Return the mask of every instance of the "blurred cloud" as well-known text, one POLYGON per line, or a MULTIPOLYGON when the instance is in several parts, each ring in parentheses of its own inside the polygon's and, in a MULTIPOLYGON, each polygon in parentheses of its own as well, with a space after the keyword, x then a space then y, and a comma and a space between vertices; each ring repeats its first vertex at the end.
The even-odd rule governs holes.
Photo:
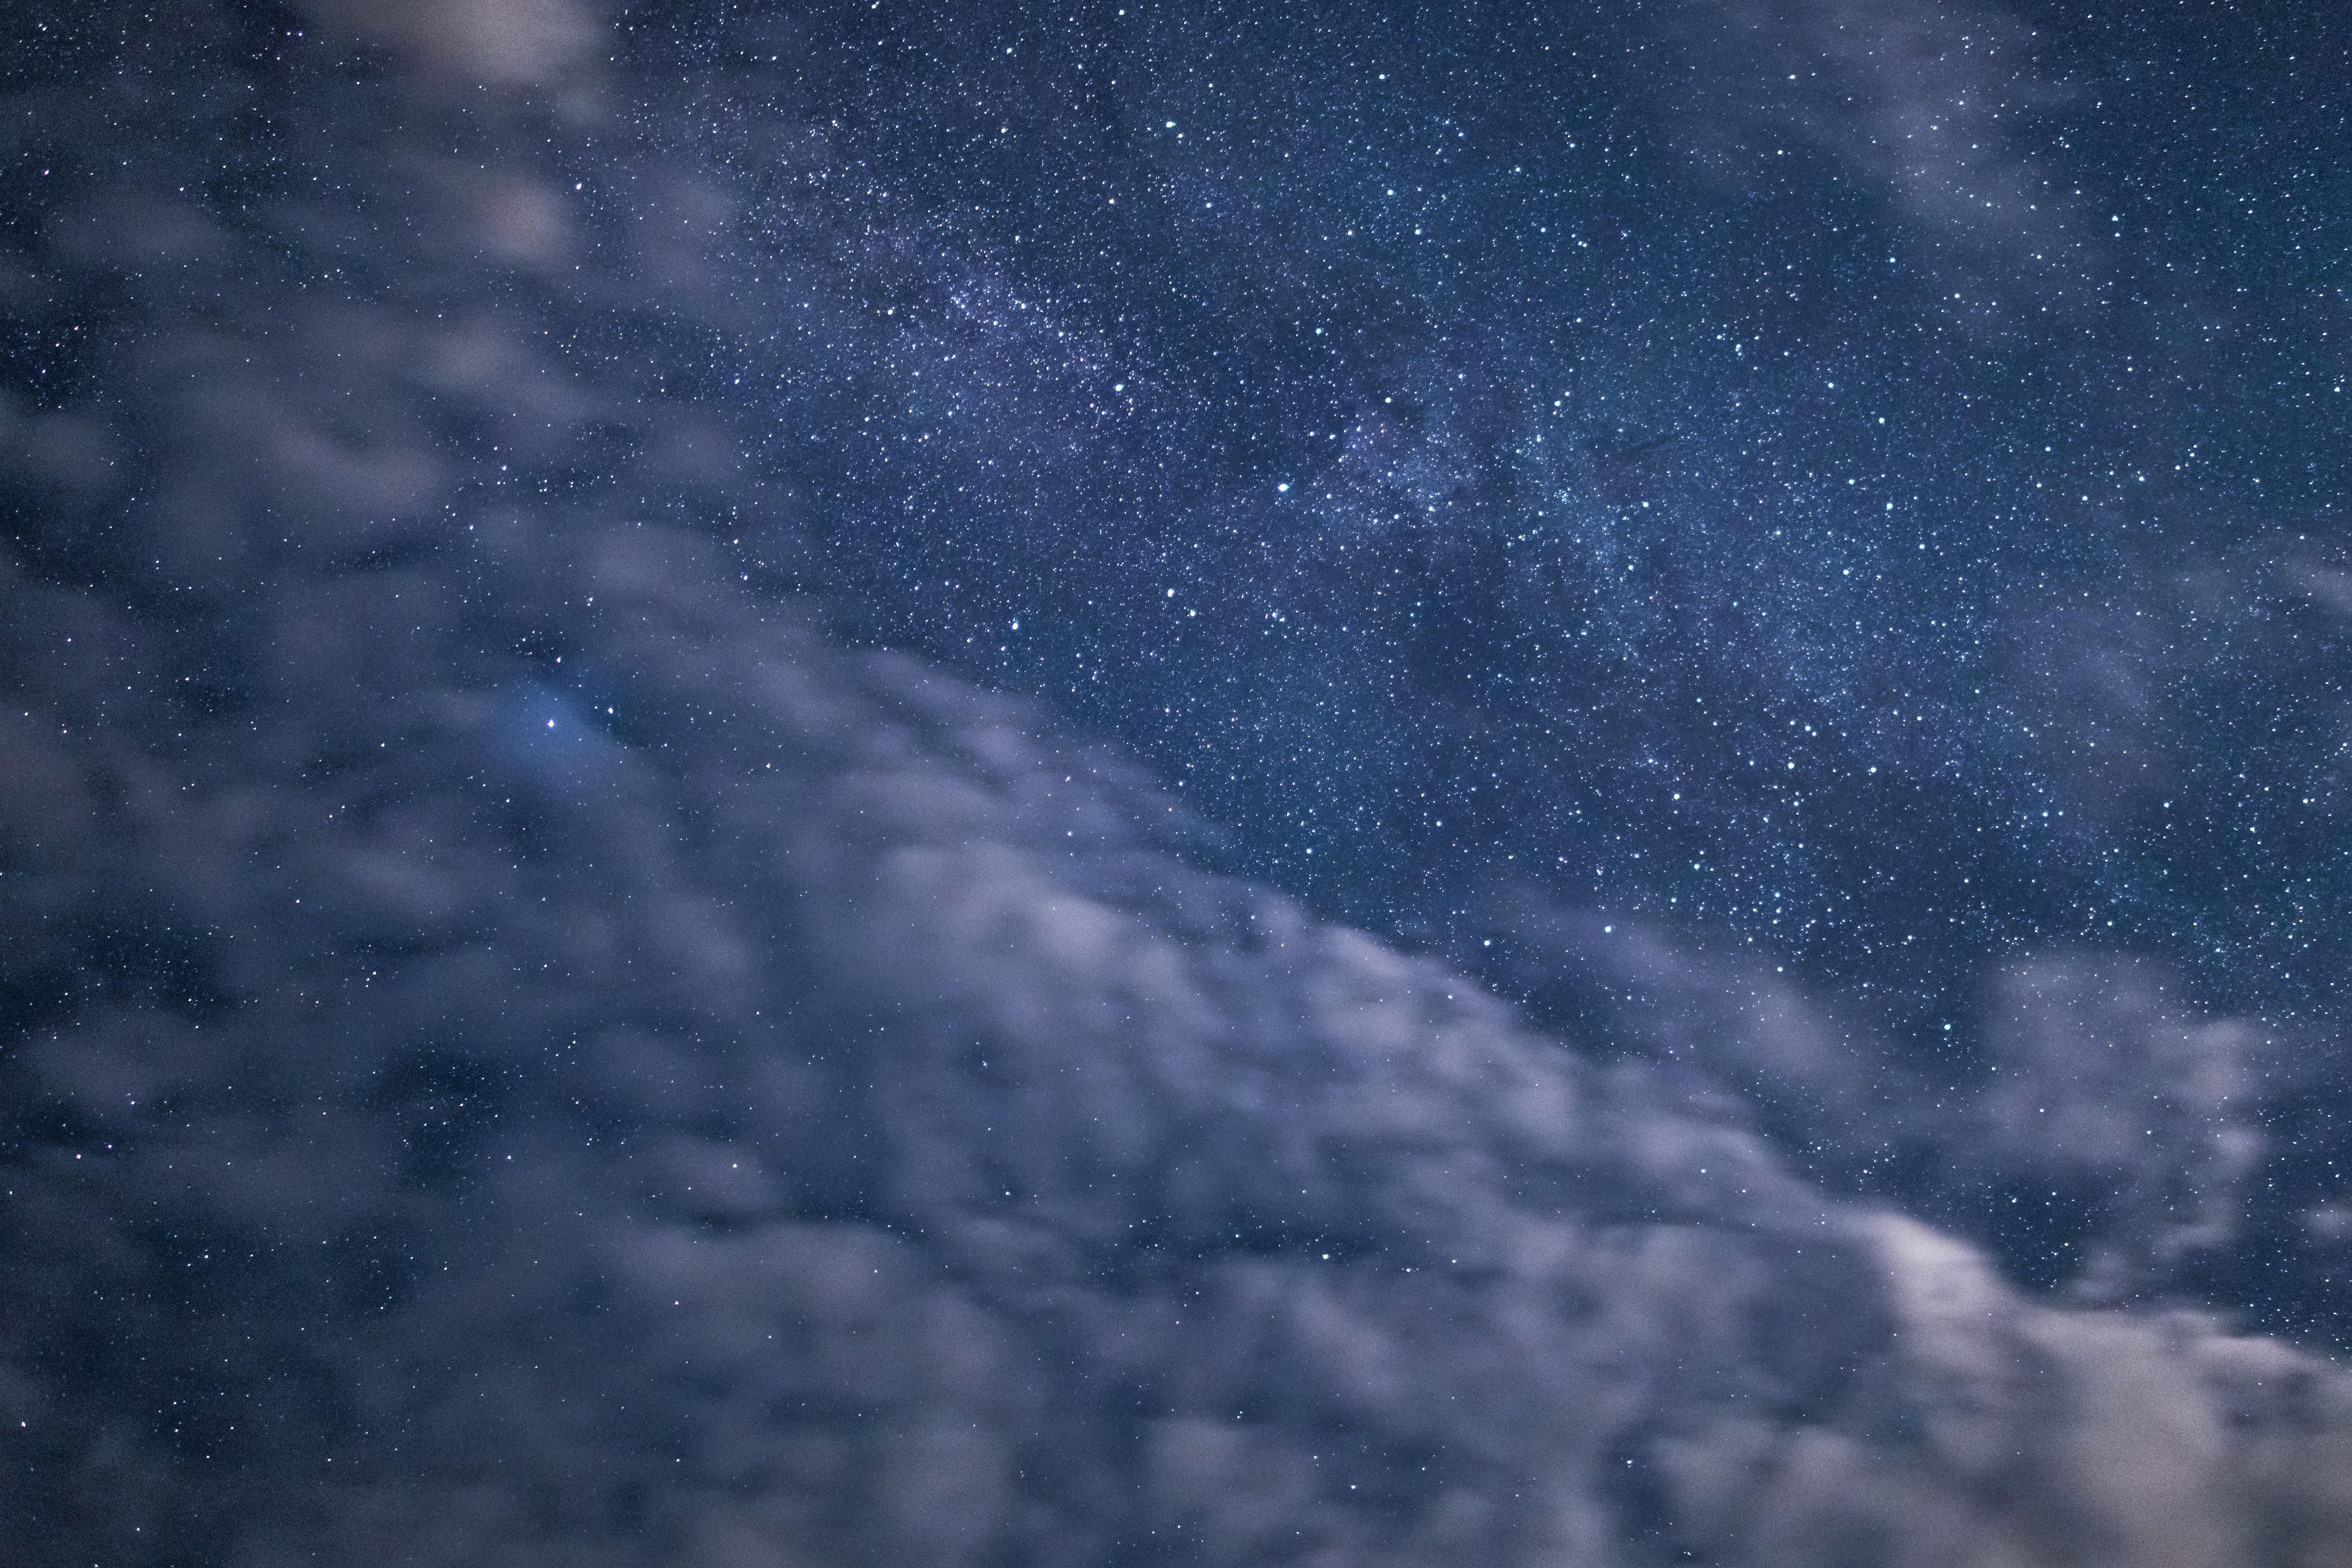
POLYGON ((2113 1239, 2085 1272, 2082 1289, 2095 1294, 2120 1294, 2189 1253, 2229 1242, 2242 1215, 2244 1185, 2259 1166, 2264 1143, 2253 1097, 2261 1042, 2247 1021, 2183 1019, 2176 1001, 2179 981, 2150 964, 2101 953, 2052 954, 1997 973, 1988 1001, 1987 1043, 1997 1080, 1985 1097, 1983 1136, 1992 1162, 2026 1176, 2075 1184, 2099 1193, 2112 1215, 2113 1239))
POLYGON ((1894 1020, 1870 1012, 1860 996, 1810 992, 1763 954, 1704 942, 1645 919, 1574 909, 1523 890, 1496 900, 1487 919, 1507 944, 1494 978, 1524 992, 1542 1016, 1580 1019, 1600 1040, 1680 1080, 1684 1095, 1725 1098, 1833 1188, 1892 1194, 1948 1213, 1986 1215, 1987 1238, 2036 1253, 2031 1275, 2107 1305, 2156 1294, 2238 1240, 2279 1097, 2304 1092, 2302 1079, 2264 1088, 2282 1052, 2255 1020, 2205 1015, 2188 1001, 2182 978, 2157 962, 2111 951, 2053 951, 1990 968, 1973 1013, 1921 1048, 1901 1043, 1894 1020))
POLYGON ((576 0, 299 0, 299 11, 350 41, 394 50, 431 73, 502 86, 553 87, 583 69, 597 47, 602 18, 576 0))
POLYGON ((1887 4, 1883 0, 1722 0, 1689 13, 1683 36, 1707 68, 1707 89, 1679 104, 1703 159, 1727 178, 1746 182, 1779 178, 1774 163, 1794 151, 1818 151, 1869 182, 1926 243, 1908 257, 1971 286, 1948 303, 1953 319, 1990 326, 2071 320, 2098 301, 2094 289, 2110 264, 2104 239, 2080 209, 2079 195, 2036 156, 2029 132, 2071 95, 2036 59, 2036 29, 2002 6, 1887 4))

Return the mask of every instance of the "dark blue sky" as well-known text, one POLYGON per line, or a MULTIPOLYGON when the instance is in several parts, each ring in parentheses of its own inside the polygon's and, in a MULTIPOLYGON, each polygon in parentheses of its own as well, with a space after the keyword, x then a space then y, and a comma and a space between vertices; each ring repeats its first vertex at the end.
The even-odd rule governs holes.
MULTIPOLYGON (((730 273, 698 328, 595 326, 613 370, 728 411, 758 479, 677 501, 723 527, 754 581, 823 594, 846 637, 940 658, 1130 748, 1230 837, 1226 862, 1345 920, 1449 955, 1595 1050, 1654 1048, 1685 1002, 1633 981, 1591 931, 1660 932, 1719 992, 1767 972, 1804 987, 1913 1078, 1879 1085, 1880 1103, 1984 1092, 1999 1050, 1995 975, 2044 953, 2111 955, 2181 973, 2178 1006, 2266 1020, 2260 1079, 2282 1133, 2251 1239, 2191 1287, 2286 1325, 2315 1321, 2300 1216, 2334 1184, 2336 1059, 2347 961, 2352 582, 2342 507, 2351 423, 2344 22, 2321 8, 2200 6, 1938 10, 1726 4, 1587 11, 1494 5, 1292 19, 1253 9, 1097 5, 637 13, 648 134, 709 175, 684 222, 722 226, 730 273)), ((1913 1107, 1877 1118, 1792 1111, 1780 1127, 1827 1179, 1895 1195, 1994 1242, 2016 1273, 2055 1282, 2118 1199, 2095 1188, 1989 1192, 1913 1107)), ((645 223, 646 192, 602 195, 607 221, 645 223)))
POLYGON ((305 1561, 1127 1564, 2318 1561, 2352 1536, 2347 1449, 2352 1078, 2344 1049, 2352 766, 2347 26, 2339 7, 1790 0, 1434 9, 489 0, 25 0, 0 16, 0 1493, 25 1560, 189 1567, 305 1561))
POLYGON ((1133 746, 1239 838, 1240 864, 1356 921, 1464 949, 1501 882, 1759 944, 1832 984, 1906 991, 1900 1026, 1938 1032, 1985 962, 2022 946, 2109 944, 2185 962, 2220 1005, 2308 1008, 2342 971, 2340 518, 2347 408, 2342 24, 2319 12, 2209 6, 1915 16, 1727 4, 1559 15, 1503 5, 1291 21, 1252 8, 1007 7, 952 16, 886 5, 822 16, 650 14, 697 108, 656 128, 689 142, 738 206, 739 332, 691 353, 756 448, 770 499, 741 512, 744 560, 835 594, 856 636, 934 655, 1023 690, 1133 746))

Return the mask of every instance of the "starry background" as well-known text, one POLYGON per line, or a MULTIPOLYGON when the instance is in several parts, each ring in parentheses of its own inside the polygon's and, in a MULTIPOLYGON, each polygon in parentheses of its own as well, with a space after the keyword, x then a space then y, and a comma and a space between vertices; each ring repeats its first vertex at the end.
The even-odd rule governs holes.
POLYGON ((2326 184, 2345 127, 2315 80, 2342 47, 2315 16, 1937 16, 1867 28, 1862 13, 1678 9, 1564 21, 1496 7, 1320 22, 1118 7, 940 20, 870 9, 694 31, 656 19, 696 79, 695 148, 740 184, 742 335, 668 371, 708 377, 751 437, 783 521, 745 518, 745 560, 823 582, 860 632, 1034 692, 1138 750, 1241 837, 1243 863, 1350 919, 1444 940, 1496 876, 1767 943, 1837 984, 1918 982, 1917 1018, 1937 1016, 1950 973, 2012 942, 2093 942, 2165 952, 2230 1005, 2312 1003, 2338 974, 2336 499, 2344 482, 2344 212, 2326 184))
MULTIPOLYGON (((1195 6, 645 15, 691 107, 652 128, 725 178, 741 206, 730 260, 744 330, 669 359, 734 410, 770 499, 740 517, 744 567, 831 595, 848 636, 919 651, 1046 702, 1139 752, 1233 837, 1234 863, 1346 920, 1448 953, 1553 1020, 1602 1040, 1631 1030, 1626 986, 1574 968, 1511 911, 1538 903, 1664 925, 1685 942, 1768 955, 1949 1085, 1982 1080, 1982 976, 2011 955, 2077 948, 2155 957, 2206 1005, 2301 1029, 2274 1068, 2307 1095, 2346 963, 2344 462, 2347 209, 2331 187, 2345 145, 2342 18, 2297 7, 1935 10, 1720 5, 1556 15, 1507 5, 1285 18, 1195 6)), ((2078 1221, 2055 1211, 2012 1239, 2022 1268, 2078 1221)))
POLYGON ((2348 34, 2340 7, 1762 0, 1429 9, 474 0, 37 4, 0 9, 0 1470, 28 1524, 0 1560, 262 1568, 293 1563, 1499 1564, 2334 1561, 2352 1537, 2352 1186, 2347 1018, 2352 539, 2346 534, 2348 34))

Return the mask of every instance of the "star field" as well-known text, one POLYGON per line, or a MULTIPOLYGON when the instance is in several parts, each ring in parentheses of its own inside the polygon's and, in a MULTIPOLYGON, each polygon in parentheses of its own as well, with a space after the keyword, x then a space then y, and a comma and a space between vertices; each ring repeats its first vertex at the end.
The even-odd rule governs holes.
POLYGON ((1039 7, 949 21, 885 5, 814 25, 740 16, 689 44, 700 147, 739 202, 741 334, 713 355, 779 494, 772 532, 746 524, 746 559, 845 595, 856 631, 1024 688, 1139 750, 1240 837, 1239 861, 1350 919, 1461 948, 1497 882, 1735 935, 1838 984, 1910 991, 1904 1026, 1934 1028, 1988 952, 2084 941, 2168 953, 2234 1003, 2307 1005, 2339 965, 2336 680, 2343 614, 2307 584, 2333 569, 2344 426, 2340 229, 2315 182, 2343 128, 2309 91, 2327 32, 2204 10, 2145 19, 1943 17, 1906 32, 1739 8, 1567 18, 1500 7, 1333 23, 1143 6, 1039 7))
POLYGON ((16 1555, 60 1563, 1118 1564, 1884 1564, 2338 1562, 2352 1536, 2352 1068, 2346 1057, 2352 742, 2347 24, 2336 8, 1986 0, 1720 0, 1379 8, 883 0, 26 0, 0 13, 0 1461, 16 1555))

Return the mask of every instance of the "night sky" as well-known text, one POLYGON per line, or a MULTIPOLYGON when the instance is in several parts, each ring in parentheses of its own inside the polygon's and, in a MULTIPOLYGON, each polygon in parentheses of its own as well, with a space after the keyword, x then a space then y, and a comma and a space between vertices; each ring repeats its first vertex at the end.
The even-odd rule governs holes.
POLYGON ((737 203, 723 290, 743 325, 677 355, 730 413, 769 492, 727 507, 745 570, 831 595, 848 637, 922 652, 1118 739, 1232 834, 1232 863, 1339 918, 1452 956, 1548 1018, 1604 1040, 1643 1033, 1633 989, 1564 962, 1524 911, 1568 907, 1769 959, 1951 1084, 1982 1081, 1988 972, 2053 949, 2126 954, 2165 964, 2199 1005, 2294 1029, 2279 1086, 2300 1095, 2334 1050, 2347 952, 2344 665, 2352 605, 2344 547, 2347 207, 2328 194, 2347 150, 2344 20, 2322 7, 1952 11, 1720 5, 1568 13, 1495 6, 1327 19, 1113 6, 935 17, 871 7, 763 18, 679 10, 632 22, 684 91, 648 123, 737 203))
POLYGON ((2352 1532, 2352 15, 2339 6, 1774 0, 1399 8, 567 0, 37 1, 0 15, 0 1567, 284 1568, 310 1560, 584 1568, 1355 1568, 2340 1563, 2352 1532))
POLYGON ((2163 955, 2222 1006, 2325 1010, 2344 964, 2338 850, 2346 210, 2328 192, 2345 146, 2341 23, 2285 9, 1875 16, 1861 8, 1671 7, 1582 17, 1494 7, 1326 20, 1101 7, 936 18, 863 6, 698 27, 689 11, 643 17, 687 84, 657 124, 739 201, 725 285, 740 329, 670 364, 732 414, 769 492, 740 511, 745 567, 825 587, 856 637, 920 650, 1117 736, 1236 835, 1241 865, 1348 920, 1458 947, 1496 882, 1769 948, 1836 987, 1903 987, 1902 1028, 1949 1022, 1969 973, 2007 951, 2082 943, 2163 955))

